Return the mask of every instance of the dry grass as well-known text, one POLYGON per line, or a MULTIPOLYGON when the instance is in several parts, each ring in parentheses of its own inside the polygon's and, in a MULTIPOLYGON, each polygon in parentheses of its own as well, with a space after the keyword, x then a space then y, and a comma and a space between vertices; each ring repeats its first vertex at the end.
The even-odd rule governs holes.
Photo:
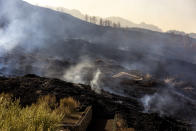
POLYGON ((68 98, 61 99, 60 102, 60 107, 64 108, 65 107, 70 107, 68 108, 72 110, 70 111, 75 111, 76 108, 80 106, 78 105, 80 105, 78 101, 74 100, 72 97, 68 97, 68 98))
POLYGON ((1 94, 0 97, 0 130, 5 131, 52 131, 56 131, 58 127, 58 124, 62 122, 63 119, 67 116, 71 115, 71 113, 75 111, 75 108, 80 104, 72 98, 68 98, 62 99, 59 106, 58 105, 54 96, 49 96, 42 97, 39 99, 37 103, 33 104, 30 106, 23 108, 20 105, 20 100, 17 100, 13 101, 12 102, 11 95, 5 94, 1 94))
POLYGON ((128 131, 128 128, 126 120, 120 115, 122 114, 116 114, 114 120, 114 125, 113 130, 118 131, 128 131))

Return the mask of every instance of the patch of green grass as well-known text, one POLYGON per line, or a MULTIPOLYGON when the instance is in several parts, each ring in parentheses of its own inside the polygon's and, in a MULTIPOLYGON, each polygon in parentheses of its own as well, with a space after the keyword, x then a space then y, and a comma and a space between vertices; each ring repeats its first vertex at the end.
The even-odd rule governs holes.
POLYGON ((20 103, 20 100, 18 99, 12 102, 11 95, 5 94, 1 94, 0 97, 0 130, 3 131, 56 131, 58 128, 58 124, 62 122, 63 119, 67 116, 71 115, 71 113, 75 111, 75 108, 80 104, 72 98, 68 98, 62 99, 59 105, 57 104, 56 99, 54 96, 49 96, 41 97, 38 101, 38 102, 29 106, 22 108, 19 103, 20 103))

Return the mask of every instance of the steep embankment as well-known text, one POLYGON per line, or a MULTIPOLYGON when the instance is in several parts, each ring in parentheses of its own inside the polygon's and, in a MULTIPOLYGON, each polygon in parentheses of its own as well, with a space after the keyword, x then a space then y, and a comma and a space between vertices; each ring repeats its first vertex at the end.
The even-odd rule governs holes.
MULTIPOLYGON (((56 96, 58 100, 65 97, 71 96, 75 98, 81 102, 82 106, 81 108, 91 105, 93 106, 93 119, 104 118, 113 118, 115 113, 120 112, 125 118, 128 122, 129 127, 133 127, 137 130, 146 131, 152 130, 151 131, 159 130, 160 131, 165 131, 169 129, 174 130, 181 130, 185 131, 190 129, 190 125, 183 122, 178 121, 170 117, 161 117, 157 114, 148 114, 142 113, 143 109, 138 101, 134 99, 123 97, 118 96, 114 95, 104 92, 100 95, 95 93, 91 90, 89 86, 81 85, 77 84, 69 83, 55 79, 51 79, 40 77, 33 75, 28 75, 24 77, 9 78, 5 78, 1 77, 0 80, 0 93, 4 92, 7 93, 12 93, 16 97, 21 99, 21 103, 23 106, 31 104, 36 101, 38 97, 43 95, 52 94, 56 96)), ((148 90, 152 90, 149 87, 148 90)))

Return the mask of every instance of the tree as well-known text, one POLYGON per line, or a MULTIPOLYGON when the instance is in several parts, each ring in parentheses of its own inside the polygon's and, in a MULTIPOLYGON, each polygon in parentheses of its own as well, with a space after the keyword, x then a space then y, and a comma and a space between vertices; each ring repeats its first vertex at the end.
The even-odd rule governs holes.
POLYGON ((101 26, 104 26, 104 23, 102 18, 100 18, 99 23, 101 26))
POLYGON ((105 20, 104 25, 107 26, 112 26, 112 22, 109 20, 105 20))
POLYGON ((108 26, 112 26, 112 21, 108 20, 108 26))
POLYGON ((113 23, 113 27, 116 28, 117 28, 117 24, 115 23, 113 23))
POLYGON ((88 23, 89 19, 89 17, 86 13, 85 17, 85 21, 87 21, 88 23))
POLYGON ((108 26, 108 20, 105 20, 104 23, 105 26, 108 26))
POLYGON ((90 15, 90 23, 93 23, 93 19, 90 15))
POLYGON ((121 26, 120 22, 118 22, 117 27, 120 28, 121 28, 121 26))
POLYGON ((97 23, 97 19, 94 15, 92 18, 92 23, 96 24, 97 23))

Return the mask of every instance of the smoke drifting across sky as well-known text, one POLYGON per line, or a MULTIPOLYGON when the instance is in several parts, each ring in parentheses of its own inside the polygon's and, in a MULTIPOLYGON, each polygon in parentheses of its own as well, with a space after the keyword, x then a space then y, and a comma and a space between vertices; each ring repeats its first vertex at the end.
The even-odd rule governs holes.
POLYGON ((196 1, 194 0, 139 0, 86 0, 49 0, 45 1, 35 0, 24 0, 26 1, 34 4, 38 4, 43 6, 47 5, 52 6, 59 6, 71 9, 77 9, 81 11, 88 14, 93 15, 104 17, 113 16, 119 16, 130 20, 137 23, 144 22, 156 25, 163 29, 164 31, 173 29, 188 32, 186 33, 192 32, 196 32, 196 28, 195 24, 196 18, 195 11, 196 13, 196 1))

